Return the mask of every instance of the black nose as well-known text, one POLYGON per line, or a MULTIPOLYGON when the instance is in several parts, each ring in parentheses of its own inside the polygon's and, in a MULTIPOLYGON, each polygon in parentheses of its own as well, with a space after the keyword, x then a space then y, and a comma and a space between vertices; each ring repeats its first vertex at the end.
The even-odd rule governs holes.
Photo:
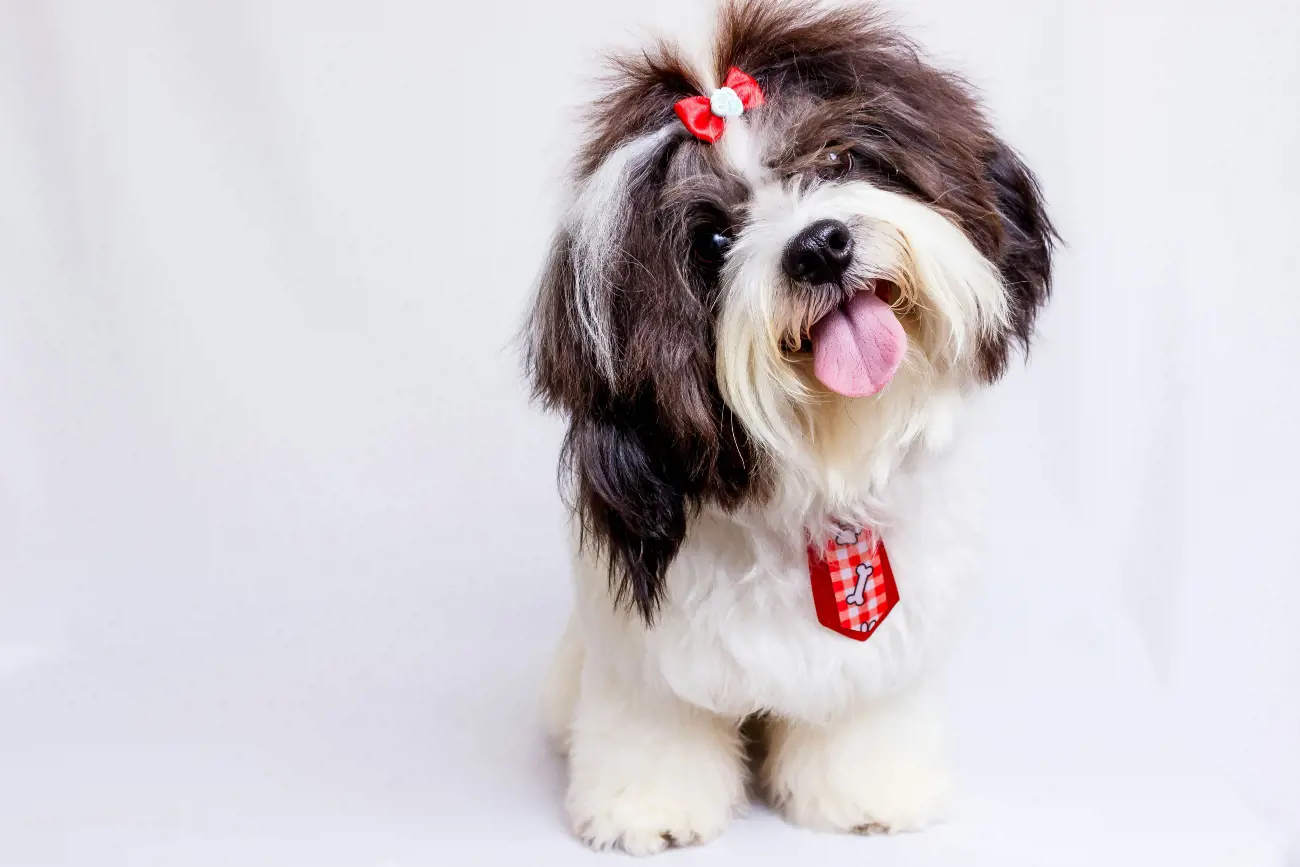
POLYGON ((790 278, 797 282, 813 284, 834 283, 839 281, 852 260, 853 240, 849 227, 839 220, 825 219, 810 224, 791 240, 784 251, 783 267, 790 278))

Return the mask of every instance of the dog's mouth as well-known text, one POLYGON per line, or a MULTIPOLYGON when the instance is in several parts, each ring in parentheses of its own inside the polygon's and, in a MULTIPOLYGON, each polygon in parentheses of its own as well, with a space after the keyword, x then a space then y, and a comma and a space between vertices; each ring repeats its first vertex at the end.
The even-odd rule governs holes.
POLYGON ((877 393, 892 380, 906 352, 907 341, 905 332, 891 306, 899 297, 898 287, 887 281, 874 280, 855 291, 847 293, 835 286, 839 299, 832 298, 827 309, 800 333, 797 348, 791 341, 787 348, 797 353, 811 355, 814 376, 831 391, 850 397, 862 397, 877 393))

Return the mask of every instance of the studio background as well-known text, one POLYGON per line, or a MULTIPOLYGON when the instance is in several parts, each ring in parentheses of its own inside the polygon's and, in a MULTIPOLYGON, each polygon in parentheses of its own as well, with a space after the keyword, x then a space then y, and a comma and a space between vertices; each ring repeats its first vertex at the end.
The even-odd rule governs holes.
MULTIPOLYGON (((576 0, 480 3, 314 0, 0 0, 0 866, 587 864, 562 821, 562 767, 546 750, 534 718, 536 682, 566 615, 569 591, 554 470, 561 425, 528 405, 512 345, 562 192, 558 179, 595 49, 648 24, 698 20, 692 1, 576 0)), ((1041 179, 1067 246, 1031 362, 987 396, 975 430, 989 459, 991 553, 950 676, 964 790, 954 822, 928 834, 884 840, 816 836, 758 811, 712 847, 669 855, 670 863, 1159 864, 1279 865, 1300 853, 1300 449, 1299 111, 1300 10, 1267 0, 1082 2, 898 0, 892 6, 940 62, 964 70, 1041 179)))

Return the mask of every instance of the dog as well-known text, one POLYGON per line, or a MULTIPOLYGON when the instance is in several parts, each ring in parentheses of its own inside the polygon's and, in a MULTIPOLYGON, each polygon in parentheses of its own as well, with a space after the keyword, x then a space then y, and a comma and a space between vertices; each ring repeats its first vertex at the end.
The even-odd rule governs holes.
POLYGON ((643 854, 714 839, 746 804, 749 782, 791 821, 813 828, 858 833, 914 831, 944 817, 950 789, 934 672, 959 618, 957 601, 973 563, 974 516, 955 454, 963 408, 1028 346, 1037 313, 1049 298, 1056 235, 1034 174, 993 129, 970 85, 931 64, 874 6, 731 0, 720 7, 710 50, 697 55, 668 40, 614 58, 604 94, 592 103, 572 168, 572 197, 556 231, 524 332, 527 371, 539 401, 568 420, 559 469, 571 512, 575 606, 544 690, 546 724, 569 763, 567 809, 575 834, 592 847, 643 854))

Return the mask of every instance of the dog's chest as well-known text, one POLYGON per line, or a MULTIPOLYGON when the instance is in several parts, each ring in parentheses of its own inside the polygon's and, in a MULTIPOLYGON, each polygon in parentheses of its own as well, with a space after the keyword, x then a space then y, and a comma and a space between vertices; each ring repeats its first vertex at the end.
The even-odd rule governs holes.
POLYGON ((898 602, 864 641, 841 634, 819 621, 807 550, 798 538, 785 539, 743 528, 717 517, 699 521, 669 575, 669 601, 658 624, 646 635, 648 658, 671 690, 689 702, 720 713, 738 716, 765 710, 813 721, 890 691, 912 676, 951 632, 950 613, 965 565, 965 550, 940 526, 898 528, 885 536, 898 602))

